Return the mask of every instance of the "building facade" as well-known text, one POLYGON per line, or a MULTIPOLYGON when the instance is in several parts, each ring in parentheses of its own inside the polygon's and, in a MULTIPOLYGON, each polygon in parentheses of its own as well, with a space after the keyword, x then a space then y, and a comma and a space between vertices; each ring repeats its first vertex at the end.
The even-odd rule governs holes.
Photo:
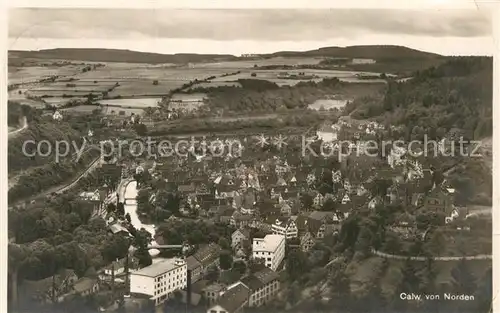
POLYGON ((285 239, 297 238, 298 236, 298 230, 296 226, 294 221, 291 219, 286 219, 278 218, 272 225, 272 230, 273 234, 285 236, 285 239))
POLYGON ((185 288, 187 284, 187 265, 185 261, 186 260, 173 258, 174 259, 166 259, 134 272, 130 273, 130 293, 148 295, 152 299, 157 306, 170 297, 174 291, 185 288))
POLYGON ((275 272, 269 268, 265 268, 260 271, 253 274, 242 279, 242 283, 250 289, 250 294, 248 304, 249 307, 258 307, 265 304, 273 301, 278 294, 280 288, 279 275, 275 272))
POLYGON ((271 234, 273 235, 267 235, 263 238, 254 238, 252 246, 252 255, 254 259, 263 259, 265 266, 275 271, 279 266, 283 260, 285 255, 285 236, 281 235, 271 234))

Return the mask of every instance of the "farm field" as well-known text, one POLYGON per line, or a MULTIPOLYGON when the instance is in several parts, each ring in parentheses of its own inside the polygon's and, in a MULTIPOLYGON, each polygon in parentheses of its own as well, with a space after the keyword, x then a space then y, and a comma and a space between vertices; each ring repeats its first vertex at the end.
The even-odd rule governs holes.
POLYGON ((196 84, 191 88, 189 89, 198 88, 214 88, 227 86, 232 87, 241 87, 241 84, 237 83, 239 82, 227 81, 211 81, 207 82, 204 82, 196 84))
POLYGON ((158 102, 161 101, 161 98, 135 98, 133 99, 113 99, 99 100, 98 102, 103 105, 116 106, 120 106, 129 108, 133 107, 134 108, 158 107, 158 102))
POLYGON ((280 86, 292 86, 297 84, 300 82, 304 82, 311 81, 318 82, 325 78, 331 78, 335 77, 340 79, 341 81, 352 82, 367 82, 376 83, 385 81, 381 79, 366 80, 360 79, 355 75, 362 72, 330 70, 290 70, 286 71, 280 70, 252 70, 250 71, 246 71, 238 74, 225 77, 218 77, 213 79, 211 83, 223 83, 228 84, 231 82, 241 79, 264 79, 275 83, 280 86), (287 73, 291 75, 297 75, 300 73, 305 73, 305 75, 314 75, 318 77, 310 79, 290 79, 277 77, 283 73, 287 73), (252 73, 256 75, 252 77, 252 73))
POLYGON ((63 75, 65 76, 74 75, 81 72, 81 66, 69 65, 71 66, 55 66, 51 67, 41 66, 17 67, 8 67, 8 84, 14 84, 25 83, 37 81, 41 79, 47 78, 54 75, 63 75))
POLYGON ((87 81, 109 79, 116 81, 131 79, 159 80, 180 81, 185 82, 196 79, 202 79, 223 74, 227 72, 226 70, 215 68, 195 68, 187 66, 177 67, 162 67, 147 65, 136 65, 132 64, 127 67, 121 66, 116 66, 112 63, 108 63, 105 67, 102 67, 95 70, 79 74, 75 77, 83 81, 87 81))
POLYGON ((173 89, 181 87, 185 82, 181 81, 170 81, 160 80, 157 85, 153 85, 153 80, 136 79, 136 80, 119 81, 120 85, 107 94, 112 98, 117 96, 124 97, 145 96, 150 95, 154 96, 165 95, 169 93, 173 89))
POLYGON ((207 96, 207 94, 203 93, 194 93, 192 94, 176 94, 172 95, 171 100, 178 101, 203 101, 207 96))
POLYGON ((50 105, 55 106, 60 106, 65 104, 69 102, 70 101, 85 101, 86 99, 87 98, 79 97, 66 98, 58 97, 51 97, 49 98, 44 98, 43 101, 50 105))
POLYGON ((92 105, 80 105, 82 106, 78 106, 62 109, 61 111, 65 112, 76 113, 80 113, 91 114, 95 109, 99 108, 99 107, 92 105))
POLYGON ((275 57, 268 59, 250 60, 252 59, 246 60, 231 61, 212 63, 202 63, 193 65, 197 68, 225 68, 229 69, 252 68, 256 65, 258 66, 277 65, 311 65, 318 64, 323 58, 291 58, 275 57))
POLYGON ((313 103, 308 106, 309 109, 318 110, 322 109, 327 110, 331 109, 332 108, 338 108, 338 109, 342 108, 346 105, 348 100, 327 99, 319 99, 321 100, 317 100, 313 103))
POLYGON ((40 97, 65 97, 63 96, 72 97, 84 97, 91 93, 98 96, 103 94, 101 93, 103 92, 96 91, 72 90, 31 90, 27 92, 29 96, 40 97))
POLYGON ((37 84, 31 87, 27 87, 27 94, 21 96, 24 100, 27 95, 37 97, 52 97, 56 99, 49 102, 54 103, 63 103, 60 98, 76 97, 80 98, 85 97, 90 93, 101 97, 105 92, 109 98, 131 98, 160 97, 166 95, 172 90, 180 87, 184 84, 196 80, 202 80, 215 76, 210 82, 201 82, 193 87, 238 86, 237 79, 263 79, 271 81, 280 86, 292 86, 302 81, 319 81, 324 78, 331 77, 337 77, 343 81, 372 83, 380 80, 361 80, 356 77, 357 72, 353 71, 325 70, 253 70, 253 65, 286 64, 317 64, 321 59, 309 58, 273 58, 265 60, 252 60, 232 61, 216 63, 199 63, 181 66, 115 63, 108 63, 103 67, 99 67, 90 71, 82 72, 80 66, 72 65, 57 67, 47 67, 37 66, 20 68, 16 71, 10 68, 9 79, 22 78, 26 81, 34 77, 39 78, 43 76, 60 75, 59 80, 52 83, 37 84), (293 75, 303 72, 307 75, 314 75, 318 78, 300 80, 277 77, 284 72, 293 75), (242 69, 241 73, 222 77, 222 75, 233 73, 242 69), (153 84, 156 80, 159 84, 153 84), (257 76, 252 76, 253 72, 257 76), (68 80, 70 74, 71 81, 68 80))
POLYGON ((125 116, 138 115, 142 115, 145 111, 141 108, 128 108, 110 107, 108 108, 103 108, 102 110, 103 114, 111 116, 125 116))

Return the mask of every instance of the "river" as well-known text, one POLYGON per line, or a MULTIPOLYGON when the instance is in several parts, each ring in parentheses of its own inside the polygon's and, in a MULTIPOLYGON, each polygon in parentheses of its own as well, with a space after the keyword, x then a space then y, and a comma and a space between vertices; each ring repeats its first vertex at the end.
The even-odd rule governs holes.
MULTIPOLYGON (((131 223, 135 228, 139 230, 143 228, 148 231, 151 235, 153 239, 150 245, 158 245, 154 239, 156 230, 155 229, 155 225, 149 224, 144 224, 141 222, 137 213, 137 205, 136 198, 138 193, 137 188, 137 181, 131 181, 125 188, 125 199, 128 199, 124 207, 125 213, 130 215, 131 219, 131 223)), ((150 249, 149 252, 151 256, 156 256, 161 252, 156 249, 150 249)))

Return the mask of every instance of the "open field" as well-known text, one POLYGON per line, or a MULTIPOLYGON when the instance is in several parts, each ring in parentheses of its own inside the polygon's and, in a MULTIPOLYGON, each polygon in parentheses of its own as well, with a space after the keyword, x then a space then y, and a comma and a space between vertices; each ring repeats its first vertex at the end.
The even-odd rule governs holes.
MULTIPOLYGON (((185 65, 159 65, 116 63, 108 63, 104 66, 83 73, 78 65, 73 65, 54 67, 31 67, 12 69, 9 73, 9 79, 21 79, 28 81, 37 78, 54 75, 61 76, 57 81, 38 84, 27 88, 26 94, 35 97, 41 97, 45 96, 57 98, 70 97, 85 97, 90 93, 99 96, 106 95, 110 98, 128 98, 159 97, 166 95, 172 90, 180 87, 184 84, 197 80, 202 80, 216 76, 209 82, 201 82, 193 87, 238 86, 237 79, 262 79, 271 81, 281 86, 287 85, 292 86, 302 81, 319 81, 324 78, 336 77, 342 80, 357 82, 366 82, 355 77, 357 72, 351 71, 325 70, 253 70, 254 65, 285 64, 289 65, 318 63, 321 59, 311 58, 273 58, 264 60, 254 60, 232 61, 216 63, 200 63, 185 65), (282 77, 278 78, 280 74, 287 73, 291 75, 297 75, 302 72, 307 76, 316 76, 311 79, 291 79, 282 77), (241 74, 227 75, 241 70, 241 74), (153 83, 158 80, 158 84, 153 83)), ((58 99, 50 102, 55 103, 64 103, 58 99)))
POLYGON ((131 64, 127 67, 122 65, 118 66, 112 63, 109 63, 105 66, 92 71, 78 74, 76 78, 80 80, 85 81, 109 79, 119 81, 130 79, 161 80, 182 81, 184 82, 196 79, 200 80, 212 76, 220 75, 226 73, 225 69, 211 68, 193 68, 188 66, 170 67, 163 67, 140 64, 142 65, 131 64))
MULTIPOLYGON (((361 72, 348 71, 307 69, 309 70, 289 70, 285 71, 281 70, 254 70, 244 71, 238 74, 225 77, 218 77, 212 80, 212 83, 228 83, 237 81, 239 79, 261 79, 273 82, 280 86, 286 86, 284 85, 292 86, 297 84, 300 82, 304 82, 311 81, 318 82, 325 78, 332 78, 336 77, 342 81, 351 82, 366 82, 375 83, 386 82, 382 79, 376 79, 368 80, 360 79, 355 75, 361 72), (304 79, 299 79, 278 77, 285 73, 292 75, 299 75, 299 73, 305 73, 305 76, 314 76, 314 78, 304 79)), ((366 73, 370 75, 375 73, 366 73)))
POLYGON ((322 100, 317 100, 313 103, 308 106, 309 109, 318 110, 322 109, 327 110, 328 110, 332 108, 339 108, 337 109, 343 108, 346 104, 348 100, 325 99, 324 99, 320 99, 322 100))
POLYGON ((77 106, 63 109, 61 111, 65 112, 76 113, 83 113, 88 114, 92 113, 92 111, 99 108, 99 107, 92 105, 79 105, 81 106, 77 106))
POLYGON ((176 94, 172 95, 171 100, 176 101, 203 101, 207 96, 207 94, 201 93, 194 93, 192 94, 176 94))
POLYGON ((135 79, 136 80, 119 81, 120 86, 118 86, 110 92, 109 92, 108 96, 112 98, 118 96, 123 97, 144 96, 148 95, 157 96, 166 95, 173 89, 181 87, 186 81, 175 81, 160 80, 157 85, 153 85, 153 80, 135 79))
POLYGON ((70 101, 84 101, 87 99, 83 97, 61 98, 63 97, 51 97, 49 98, 44 98, 44 102, 45 102, 50 105, 55 106, 59 106, 64 105, 70 101))
POLYGON ((28 90, 28 95, 35 97, 62 97, 66 96, 69 97, 84 97, 90 94, 91 93, 97 96, 102 95, 102 92, 94 91, 95 92, 90 91, 72 90, 30 90, 29 92, 28 90))
POLYGON ((111 107, 107 109, 103 109, 103 113, 110 116, 131 116, 132 114, 137 115, 142 115, 144 112, 144 110, 140 108, 127 108, 111 107))
POLYGON ((156 107, 158 106, 158 102, 161 101, 161 98, 135 98, 133 99, 113 99, 99 100, 98 102, 103 105, 116 106, 129 107, 135 108, 156 107))
POLYGON ((15 84, 32 82, 36 81, 56 75, 60 75, 67 76, 76 74, 82 71, 81 70, 82 66, 69 65, 71 66, 56 66, 52 67, 44 66, 14 67, 8 67, 8 84, 15 84))
POLYGON ((317 64, 324 58, 302 57, 287 58, 279 57, 275 57, 267 59, 263 59, 230 61, 213 63, 202 63, 193 65, 197 68, 226 68, 230 69, 249 68, 253 68, 255 64, 256 66, 277 65, 310 65, 317 64))
POLYGON ((198 88, 214 88, 227 86, 232 87, 241 87, 241 84, 237 83, 239 82, 227 81, 211 81, 207 82, 204 82, 196 84, 191 88, 189 89, 198 88))

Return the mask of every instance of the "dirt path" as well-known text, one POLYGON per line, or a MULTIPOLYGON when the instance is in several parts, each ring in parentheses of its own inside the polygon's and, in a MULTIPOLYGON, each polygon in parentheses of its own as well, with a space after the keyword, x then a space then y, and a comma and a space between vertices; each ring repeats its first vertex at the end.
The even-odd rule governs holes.
POLYGON ((24 117, 22 119, 22 126, 18 129, 11 131, 8 134, 8 139, 14 138, 15 136, 24 130, 28 128, 28 124, 27 119, 28 118, 24 117))
MULTIPOLYGON (((468 260, 490 260, 492 259, 492 255, 477 255, 475 256, 453 257, 432 257, 432 260, 437 261, 459 261, 463 259, 468 260)), ((410 257, 401 255, 397 255, 389 254, 374 250, 372 250, 372 253, 380 257, 392 259, 403 260, 410 258, 410 260, 419 261, 427 261, 428 257, 420 257, 416 256, 410 257)))

